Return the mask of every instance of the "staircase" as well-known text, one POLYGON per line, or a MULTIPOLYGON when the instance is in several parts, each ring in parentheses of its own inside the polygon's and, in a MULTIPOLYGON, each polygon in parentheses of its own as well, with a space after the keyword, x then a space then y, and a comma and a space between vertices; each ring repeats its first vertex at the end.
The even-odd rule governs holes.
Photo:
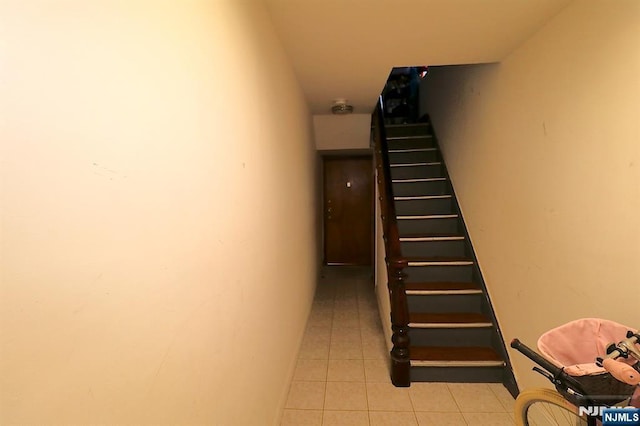
MULTIPOLYGON (((390 175, 391 193, 386 196, 393 199, 401 260, 401 272, 394 273, 398 280, 395 297, 406 297, 406 301, 395 304, 396 308, 406 306, 406 324, 394 324, 394 330, 400 336, 408 335, 409 381, 484 382, 503 382, 513 395, 517 393, 517 388, 485 286, 433 131, 427 118, 427 122, 411 124, 386 124, 381 135, 386 135, 386 154, 378 158, 389 163, 386 169, 390 175)), ((404 317, 396 312, 395 319, 404 317)), ((403 339, 394 339, 402 345, 403 339)))

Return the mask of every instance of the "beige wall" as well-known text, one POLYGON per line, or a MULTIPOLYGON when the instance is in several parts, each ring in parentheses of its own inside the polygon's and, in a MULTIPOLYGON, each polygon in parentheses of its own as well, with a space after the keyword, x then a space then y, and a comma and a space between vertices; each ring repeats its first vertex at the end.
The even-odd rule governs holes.
POLYGON ((317 150, 365 149, 369 149, 370 145, 370 138, 371 118, 371 114, 353 114, 351 115, 313 115, 313 121, 315 142, 317 150))
POLYGON ((131 0, 126 2, 69 0, 64 2, 6 1, 0 6, 1 66, 0 124, 2 191, 0 318, 0 424, 98 423, 256 425, 276 424, 286 397, 315 284, 316 269, 315 226, 315 165, 311 116, 265 11, 259 3, 233 0, 161 2, 150 0, 131 0))
MULTIPOLYGON (((421 106, 431 114, 506 341, 517 336, 533 346, 541 333, 555 326, 580 317, 604 317, 638 328, 637 300, 640 295, 640 157, 639 153, 640 91, 640 3, 635 0, 582 0, 574 2, 498 65, 432 68, 423 88, 427 93, 421 106)), ((519 355, 512 355, 520 385, 526 387, 540 381, 529 370, 532 364, 519 355)))

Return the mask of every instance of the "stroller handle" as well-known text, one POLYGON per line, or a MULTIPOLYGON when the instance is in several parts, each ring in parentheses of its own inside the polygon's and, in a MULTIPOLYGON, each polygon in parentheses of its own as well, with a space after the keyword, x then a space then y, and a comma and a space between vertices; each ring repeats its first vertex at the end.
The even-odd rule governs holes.
POLYGON ((564 372, 562 368, 558 367, 527 346, 516 338, 514 338, 510 344, 511 347, 517 350, 549 372, 554 378, 548 377, 555 385, 568 386, 583 395, 585 395, 584 390, 579 382, 571 376, 564 372))
POLYGON ((633 368, 629 365, 622 362, 617 361, 612 358, 607 358, 602 361, 602 366, 613 376, 618 380, 622 382, 626 383, 630 385, 636 385, 640 384, 640 373, 633 368))
POLYGON ((511 347, 517 350, 543 368, 549 372, 555 377, 563 370, 556 366, 527 346, 518 339, 514 338, 510 344, 511 347))
POLYGON ((627 333, 627 338, 617 344, 612 344, 607 351, 608 355, 604 359, 599 356, 596 360, 596 364, 605 368, 613 376, 620 381, 632 385, 636 385, 640 384, 640 373, 636 369, 625 363, 615 360, 620 357, 628 359, 630 355, 635 358, 640 362, 640 355, 635 347, 638 343, 640 339, 640 334, 635 334, 631 331, 627 333))

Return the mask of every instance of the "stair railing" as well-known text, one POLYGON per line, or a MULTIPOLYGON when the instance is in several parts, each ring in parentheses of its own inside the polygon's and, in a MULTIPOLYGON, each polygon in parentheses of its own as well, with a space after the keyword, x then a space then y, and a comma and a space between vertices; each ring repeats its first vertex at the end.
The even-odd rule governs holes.
POLYGON ((387 270, 388 287, 390 296, 392 332, 391 369, 391 380, 394 385, 400 387, 410 387, 409 323, 409 314, 404 282, 406 277, 403 269, 408 266, 408 261, 402 256, 395 208, 385 127, 383 100, 381 96, 377 106, 372 116, 372 129, 376 161, 377 175, 385 251, 385 258, 387 270))

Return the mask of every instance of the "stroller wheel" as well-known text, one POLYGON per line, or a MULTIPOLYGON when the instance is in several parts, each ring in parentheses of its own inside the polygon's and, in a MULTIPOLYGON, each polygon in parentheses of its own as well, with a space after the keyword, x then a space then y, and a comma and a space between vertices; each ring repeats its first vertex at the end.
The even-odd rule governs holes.
POLYGON ((541 388, 526 390, 520 393, 515 402, 515 411, 516 425, 521 426, 547 425, 562 426, 586 426, 589 424, 586 416, 578 414, 578 408, 566 400, 557 392, 550 389, 541 388))

